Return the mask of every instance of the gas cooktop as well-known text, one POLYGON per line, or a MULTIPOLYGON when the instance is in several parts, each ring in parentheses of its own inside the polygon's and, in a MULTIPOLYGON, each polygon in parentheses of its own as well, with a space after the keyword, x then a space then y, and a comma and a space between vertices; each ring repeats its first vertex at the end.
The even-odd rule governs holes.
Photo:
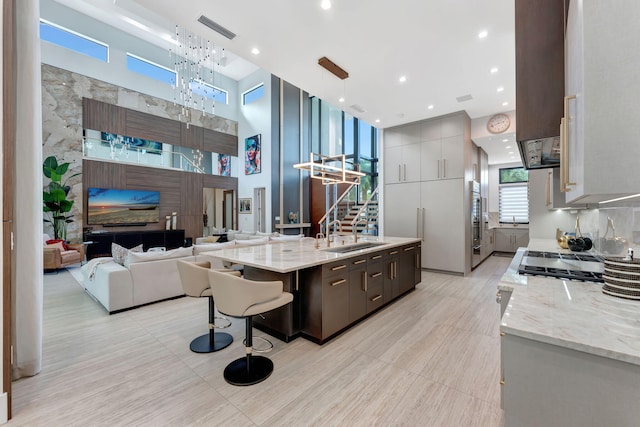
POLYGON ((603 259, 594 255, 579 253, 564 253, 529 251, 525 251, 520 265, 518 271, 520 274, 533 275, 552 277, 570 280, 574 280, 603 283, 602 274, 604 270, 603 259))

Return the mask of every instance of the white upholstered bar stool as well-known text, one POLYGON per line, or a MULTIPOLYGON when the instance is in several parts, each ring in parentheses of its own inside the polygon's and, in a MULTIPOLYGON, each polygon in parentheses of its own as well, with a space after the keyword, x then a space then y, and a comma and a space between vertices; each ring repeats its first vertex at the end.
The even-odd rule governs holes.
POLYGON ((233 317, 245 318, 246 326, 246 335, 245 342, 246 356, 230 363, 224 370, 224 378, 229 384, 243 386, 256 384, 268 378, 273 371, 273 362, 266 357, 253 355, 252 324, 252 316, 264 313, 288 304, 293 300, 293 294, 283 291, 283 283, 279 281, 254 281, 212 270, 208 270, 209 278, 212 290, 218 304, 218 309, 220 313, 233 317))
MULTIPOLYGON (((217 319, 224 320, 229 323, 216 325, 215 304, 212 291, 210 286, 208 274, 210 262, 190 262, 179 260, 177 262, 178 270, 182 285, 186 294, 191 297, 207 297, 209 304, 209 333, 195 338, 190 344, 190 348, 193 352, 200 353, 207 353, 219 351, 227 347, 232 343, 233 339, 230 334, 222 332, 215 332, 215 328, 225 328, 231 325, 227 318, 218 317, 217 319)), ((230 270, 220 274, 241 274, 230 270)))

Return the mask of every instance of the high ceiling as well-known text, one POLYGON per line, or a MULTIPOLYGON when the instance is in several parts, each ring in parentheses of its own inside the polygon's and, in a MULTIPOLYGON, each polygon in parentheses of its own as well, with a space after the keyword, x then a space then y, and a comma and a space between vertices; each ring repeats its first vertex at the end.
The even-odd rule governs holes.
MULTIPOLYGON (((237 80, 259 67, 377 127, 384 128, 465 109, 472 118, 515 109, 515 57, 513 0, 331 0, 332 8, 323 11, 320 0, 185 0, 55 0, 60 3, 130 32, 150 42, 169 48, 168 38, 174 33, 176 24, 209 39, 217 46, 225 48, 228 64, 221 72, 237 80), (231 41, 196 21, 202 14, 238 35, 231 41), (342 81, 317 64, 324 55, 349 73, 349 77, 342 81), (122 25, 126 18, 141 24, 122 25), (255 47, 261 52, 256 55, 250 53, 255 47), (487 32, 486 38, 478 37, 483 30, 487 32)), ((485 147, 491 157, 491 147, 485 147)))

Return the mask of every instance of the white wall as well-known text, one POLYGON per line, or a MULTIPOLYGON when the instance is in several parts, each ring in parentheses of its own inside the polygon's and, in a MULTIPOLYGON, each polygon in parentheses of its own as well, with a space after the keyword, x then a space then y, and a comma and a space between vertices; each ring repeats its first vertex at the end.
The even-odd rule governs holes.
MULTIPOLYGON (((173 70, 173 63, 168 51, 130 35, 64 6, 52 0, 41 0, 41 18, 105 43, 109 45, 109 62, 107 63, 53 44, 41 41, 41 62, 139 92, 170 101, 174 101, 175 91, 172 86, 127 69, 126 64, 126 52, 131 53, 173 70), (104 34, 108 34, 108 40, 104 39, 104 34)), ((214 76, 214 85, 230 92, 228 105, 215 103, 215 115, 237 121, 238 101, 237 82, 216 72, 214 76)), ((208 101, 206 108, 207 114, 211 112, 212 101, 208 101)))
POLYGON ((575 228, 576 217, 579 212, 582 216, 584 211, 570 210, 549 210, 546 205, 546 189, 547 169, 538 169, 536 170, 529 170, 529 213, 530 217, 529 232, 530 238, 555 238, 556 229, 572 232, 575 228))
MULTIPOLYGON (((238 123, 238 139, 239 143, 237 169, 239 180, 238 198, 252 198, 254 204, 254 188, 265 187, 265 201, 271 200, 271 174, 279 171, 272 171, 271 164, 271 148, 273 141, 271 141, 271 98, 272 94, 271 75, 263 70, 258 70, 238 83, 239 99, 242 93, 262 83, 265 89, 263 97, 247 105, 239 106, 238 123), (245 153, 245 138, 261 134, 261 172, 257 174, 245 175, 244 169, 245 153)), ((256 210, 252 208, 252 214, 238 214, 238 226, 240 230, 254 231, 254 220, 253 216, 256 210)), ((271 203, 266 202, 265 230, 269 231, 273 230, 271 203)))

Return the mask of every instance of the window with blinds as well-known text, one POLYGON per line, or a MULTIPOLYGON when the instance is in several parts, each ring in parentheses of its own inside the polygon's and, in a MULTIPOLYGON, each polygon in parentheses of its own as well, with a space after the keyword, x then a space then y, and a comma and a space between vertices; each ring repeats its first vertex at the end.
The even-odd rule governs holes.
POLYGON ((519 183, 517 184, 503 184, 499 186, 499 221, 507 223, 529 223, 528 183, 519 183))

